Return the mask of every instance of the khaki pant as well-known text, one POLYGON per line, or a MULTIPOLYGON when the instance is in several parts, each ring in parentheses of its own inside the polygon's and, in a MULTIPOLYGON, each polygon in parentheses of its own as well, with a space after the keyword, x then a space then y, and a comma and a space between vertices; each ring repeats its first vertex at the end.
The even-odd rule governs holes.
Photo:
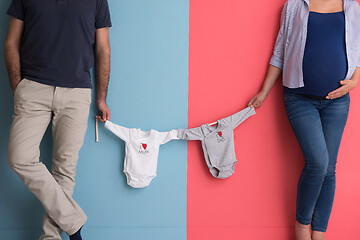
POLYGON ((78 153, 83 143, 87 127, 91 97, 91 89, 53 87, 25 79, 19 83, 14 95, 14 112, 8 148, 8 160, 11 167, 20 177, 31 191, 41 202, 46 212, 43 222, 44 234, 39 238, 43 240, 54 239, 61 240, 60 236, 63 230, 69 235, 74 234, 86 222, 87 218, 80 206, 73 200, 72 196, 75 183, 76 166, 78 158, 78 153), (53 155, 52 160, 52 169, 50 173, 44 164, 39 161, 40 152, 39 146, 44 134, 52 118, 53 155))

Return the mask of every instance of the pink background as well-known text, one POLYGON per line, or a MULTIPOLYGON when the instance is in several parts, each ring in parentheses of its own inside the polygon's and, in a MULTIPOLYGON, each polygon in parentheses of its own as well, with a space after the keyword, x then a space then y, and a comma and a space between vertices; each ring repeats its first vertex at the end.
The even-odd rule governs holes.
MULTIPOLYGON (((201 240, 224 239, 228 240, 251 239, 294 239, 295 207, 297 181, 303 166, 303 156, 288 122, 282 100, 282 85, 279 79, 261 108, 257 109, 257 114, 249 118, 235 130, 235 145, 238 161, 235 168, 235 174, 226 180, 215 179, 210 174, 204 160, 200 141, 188 141, 188 240, 201 240)), ((279 26, 280 16, 284 0, 245 1, 235 0, 190 0, 189 85, 189 127, 195 127, 207 122, 213 122, 245 108, 250 98, 260 90, 265 76, 279 26)), ((332 214, 326 236, 328 240, 351 239, 358 238, 357 228, 360 224, 360 162, 357 156, 360 114, 360 101, 357 88, 351 92, 351 103, 350 112, 339 153, 337 169, 337 190, 332 214)))

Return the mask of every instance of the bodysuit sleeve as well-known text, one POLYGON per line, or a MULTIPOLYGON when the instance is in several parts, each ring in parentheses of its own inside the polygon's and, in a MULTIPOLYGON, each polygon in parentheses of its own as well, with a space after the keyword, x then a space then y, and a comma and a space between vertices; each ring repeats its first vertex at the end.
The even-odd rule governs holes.
POLYGON ((174 139, 179 139, 178 136, 178 130, 172 130, 169 132, 159 132, 158 135, 158 143, 161 144, 159 145, 164 144, 174 139))
POLYGON ((248 107, 228 117, 223 119, 223 120, 228 127, 229 125, 232 129, 236 129, 235 128, 249 117, 255 114, 255 112, 254 108, 250 107, 248 107))
POLYGON ((109 121, 106 121, 105 123, 105 127, 115 134, 117 136, 123 140, 126 141, 130 140, 129 139, 129 129, 118 125, 113 123, 109 121))
POLYGON ((201 127, 196 127, 198 128, 186 129, 179 129, 178 131, 178 135, 179 139, 188 140, 199 140, 203 139, 203 133, 201 127))

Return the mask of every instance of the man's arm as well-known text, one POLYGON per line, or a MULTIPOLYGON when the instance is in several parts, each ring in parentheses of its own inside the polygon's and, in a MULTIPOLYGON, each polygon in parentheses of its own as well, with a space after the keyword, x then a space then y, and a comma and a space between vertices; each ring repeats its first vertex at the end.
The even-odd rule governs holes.
POLYGON ((110 111, 106 103, 106 99, 110 72, 110 56, 109 33, 109 28, 101 28, 96 30, 95 54, 96 56, 96 74, 97 96, 97 104, 100 116, 96 117, 103 122, 110 120, 110 111))
POLYGON ((20 54, 20 50, 21 40, 23 32, 24 26, 24 22, 18 19, 11 17, 8 33, 5 43, 5 59, 11 87, 13 92, 14 93, 17 86, 21 80, 21 73, 20 54))

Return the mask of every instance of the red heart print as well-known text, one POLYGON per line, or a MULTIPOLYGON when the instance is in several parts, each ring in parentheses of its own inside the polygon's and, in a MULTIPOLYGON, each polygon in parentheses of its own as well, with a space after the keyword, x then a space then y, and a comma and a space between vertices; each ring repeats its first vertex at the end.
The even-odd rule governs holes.
POLYGON ((222 136, 222 132, 220 131, 219 130, 218 134, 221 138, 222 136))
POLYGON ((145 143, 143 143, 142 146, 145 150, 147 148, 147 144, 145 143))

